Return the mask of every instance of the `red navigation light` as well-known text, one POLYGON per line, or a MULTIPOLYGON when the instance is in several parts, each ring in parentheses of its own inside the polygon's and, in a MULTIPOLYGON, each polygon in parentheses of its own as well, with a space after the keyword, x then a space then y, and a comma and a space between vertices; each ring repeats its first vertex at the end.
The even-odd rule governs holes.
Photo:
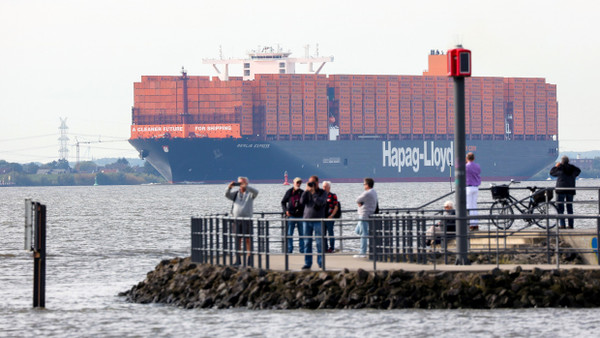
POLYGON ((447 53, 448 59, 448 76, 457 77, 467 77, 471 76, 471 51, 463 48, 450 49, 447 53))

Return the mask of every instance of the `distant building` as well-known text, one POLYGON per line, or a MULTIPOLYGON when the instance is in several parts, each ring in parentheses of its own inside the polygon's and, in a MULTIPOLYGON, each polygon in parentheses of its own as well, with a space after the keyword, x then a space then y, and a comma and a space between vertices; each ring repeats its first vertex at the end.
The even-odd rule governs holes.
POLYGON ((69 172, 70 172, 70 170, 64 169, 38 169, 36 173, 38 175, 60 174, 65 174, 69 172))

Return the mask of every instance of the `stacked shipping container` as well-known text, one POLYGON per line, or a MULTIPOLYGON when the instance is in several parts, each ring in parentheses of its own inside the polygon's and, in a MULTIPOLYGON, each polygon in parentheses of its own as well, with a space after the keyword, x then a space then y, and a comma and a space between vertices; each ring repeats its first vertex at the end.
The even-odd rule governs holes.
MULTIPOLYGON (((198 76, 143 76, 141 82, 135 84, 133 119, 134 125, 189 124, 205 124, 226 123, 239 125, 241 136, 263 139, 323 139, 328 137, 330 126, 338 126, 339 138, 376 137, 383 139, 452 139, 454 130, 454 98, 452 80, 444 76, 331 75, 297 74, 264 74, 251 81, 243 81, 239 78, 232 78, 228 81, 198 76)), ((548 139, 557 134, 557 116, 556 85, 548 84, 541 78, 515 78, 467 77, 465 89, 466 130, 469 139, 548 139)))

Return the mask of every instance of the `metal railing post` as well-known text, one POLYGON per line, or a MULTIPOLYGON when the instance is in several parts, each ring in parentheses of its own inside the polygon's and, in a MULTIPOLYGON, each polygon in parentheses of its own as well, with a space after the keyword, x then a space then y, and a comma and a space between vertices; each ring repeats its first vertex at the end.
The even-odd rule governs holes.
POLYGON ((215 220, 212 218, 210 219, 209 228, 209 250, 210 264, 214 264, 214 258, 215 260, 214 253, 214 229, 215 223, 214 225, 215 220))
POLYGON ((415 262, 413 243, 413 221, 416 219, 411 215, 409 218, 406 230, 406 249, 407 247, 406 254, 407 252, 408 261, 412 263, 415 262))
MULTIPOLYGON (((287 233, 289 225, 288 223, 288 219, 285 214, 284 212, 281 217, 281 221, 280 223, 281 227, 282 241, 282 248, 287 248, 287 233)), ((285 250, 281 252, 286 252, 285 250)))
POLYGON ((220 264, 221 256, 223 256, 219 254, 220 242, 220 236, 221 232, 220 231, 222 224, 223 220, 220 217, 215 219, 215 245, 214 249, 216 260, 216 264, 220 264))
POLYGON ((262 232, 263 231, 262 226, 264 224, 257 219, 251 219, 250 221, 252 225, 252 229, 254 229, 254 223, 256 220, 256 233, 252 230, 250 245, 250 255, 248 259, 248 266, 253 267, 255 266, 254 258, 255 254, 260 263, 261 242, 262 232))
POLYGON ((322 265, 321 268, 324 272, 326 270, 325 265, 325 240, 326 242, 325 234, 326 230, 324 218, 320 220, 321 231, 321 235, 319 240, 321 241, 321 251, 319 254, 321 257, 321 261, 322 265))
POLYGON ((200 242, 200 246, 201 262, 203 263, 207 263, 207 252, 206 252, 208 240, 207 239, 207 234, 206 232, 208 220, 205 216, 204 218, 201 219, 200 228, 200 237, 201 235, 200 242))
POLYGON ((269 246, 270 248, 269 235, 269 228, 270 224, 268 220, 266 220, 265 223, 265 237, 266 235, 265 244, 266 248, 265 249, 265 267, 266 269, 270 269, 270 253, 269 246))
MULTIPOLYGON (((372 243, 373 270, 377 272, 377 231, 378 230, 374 229, 374 226, 370 226, 370 228, 374 230, 371 235, 371 233, 370 233, 372 240, 373 245, 372 243)), ((369 225, 373 225, 373 219, 368 219, 369 225)))
POLYGON ((289 219, 285 218, 287 219, 284 219, 283 223, 285 227, 285 231, 283 231, 283 238, 284 238, 283 242, 284 261, 284 270, 287 271, 289 270, 289 262, 288 241, 288 230, 290 225, 289 223, 289 219))
POLYGON ((228 246, 228 251, 229 265, 233 265, 234 261, 234 256, 236 248, 235 245, 235 238, 233 238, 233 223, 230 217, 227 218, 228 228, 227 238, 228 246))
MULTIPOLYGON (((499 259, 500 249, 499 243, 500 239, 499 234, 499 229, 500 228, 496 227, 496 266, 499 267, 499 259)), ((504 236, 505 238, 505 246, 506 244, 506 236, 504 236)))
POLYGON ((398 262, 399 248, 399 240, 400 238, 398 230, 399 231, 400 218, 397 212, 391 224, 392 228, 393 244, 391 261, 394 262, 398 262))

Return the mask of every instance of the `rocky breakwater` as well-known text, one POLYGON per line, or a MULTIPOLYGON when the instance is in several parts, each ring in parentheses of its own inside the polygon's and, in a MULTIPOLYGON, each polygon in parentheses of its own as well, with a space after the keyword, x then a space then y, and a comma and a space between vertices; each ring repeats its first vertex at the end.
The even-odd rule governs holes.
POLYGON ((430 272, 386 271, 368 272, 364 270, 328 272, 284 272, 245 268, 236 269, 231 267, 194 264, 187 257, 161 261, 154 271, 149 272, 146 279, 120 295, 133 302, 142 303, 162 303, 188 308, 220 308, 243 307, 254 309, 343 309, 366 308, 385 309, 408 308, 482 308, 573 307, 600 307, 600 270, 545 270, 524 271, 519 267, 509 272, 497 269, 487 272, 430 272))

